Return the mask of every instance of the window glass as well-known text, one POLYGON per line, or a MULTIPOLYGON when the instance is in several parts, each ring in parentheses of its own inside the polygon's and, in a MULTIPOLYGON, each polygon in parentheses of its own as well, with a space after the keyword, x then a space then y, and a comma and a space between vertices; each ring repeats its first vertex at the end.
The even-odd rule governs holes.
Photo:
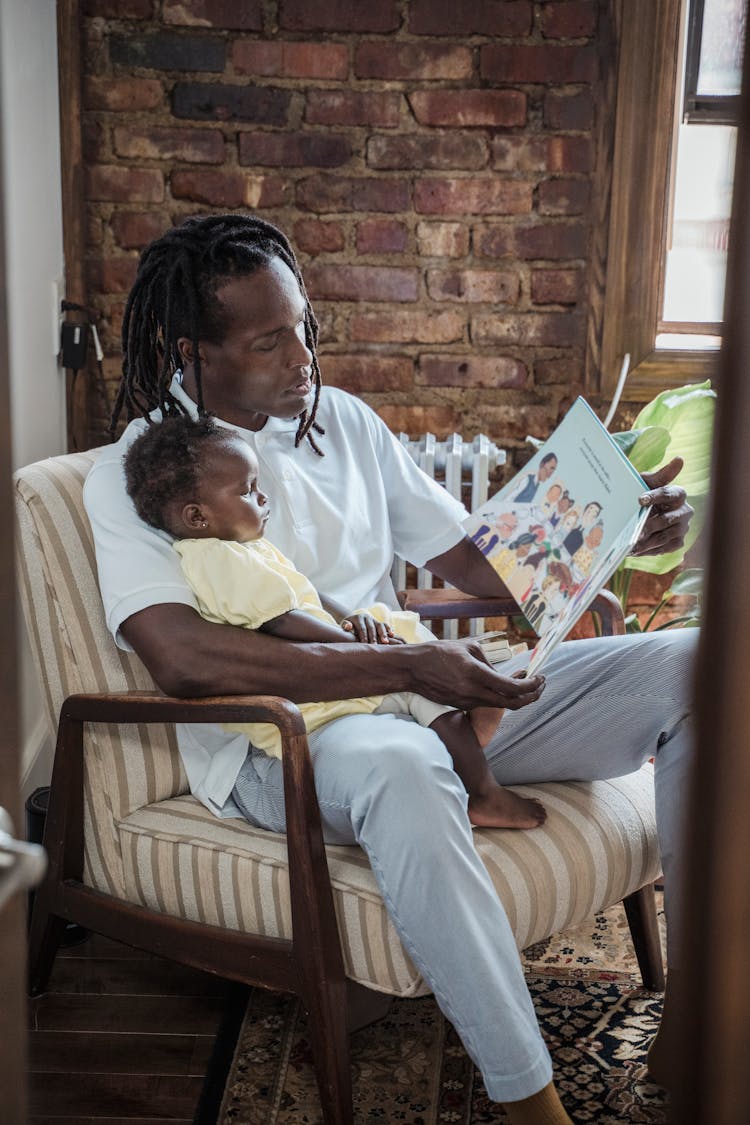
POLYGON ((697 88, 698 95, 735 95, 740 93, 742 59, 746 19, 745 0, 704 0, 701 46, 697 88))
POLYGON ((722 318, 734 163, 737 131, 735 127, 701 124, 682 124, 679 129, 672 226, 666 265, 663 318, 666 322, 720 322, 722 318))

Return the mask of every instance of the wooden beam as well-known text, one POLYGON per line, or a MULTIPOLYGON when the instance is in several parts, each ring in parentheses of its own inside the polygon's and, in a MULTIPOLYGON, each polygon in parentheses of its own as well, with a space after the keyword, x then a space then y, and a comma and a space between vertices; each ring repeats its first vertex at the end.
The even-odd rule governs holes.
POLYGON ((746 313, 750 292, 750 55, 746 44, 736 166, 727 283, 724 344, 720 358, 720 394, 717 406, 708 579, 696 681, 697 754, 688 827, 685 869, 686 900, 684 981, 689 1017, 682 1025, 683 1040, 674 1057, 679 1068, 673 1088, 674 1120, 699 1125, 745 1125, 750 1104, 750 975, 747 968, 750 945, 750 881, 747 874, 747 857, 750 852, 750 732, 746 702, 750 672, 750 585, 747 574, 750 551, 750 380, 750 319, 746 313))
MULTIPOLYGON (((79 0, 57 0, 58 67, 60 114, 62 216, 66 299, 87 306, 87 294, 85 270, 85 169, 82 146, 82 96, 81 17, 79 0)), ((68 373, 66 385, 69 451, 83 450, 89 447, 88 379, 83 371, 76 380, 68 373)))

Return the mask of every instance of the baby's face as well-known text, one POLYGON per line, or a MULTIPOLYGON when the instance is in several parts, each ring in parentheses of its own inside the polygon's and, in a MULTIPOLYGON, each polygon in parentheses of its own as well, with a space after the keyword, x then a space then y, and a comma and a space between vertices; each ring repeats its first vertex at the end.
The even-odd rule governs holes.
POLYGON ((270 511, 267 498, 258 486, 258 464, 255 455, 239 437, 211 451, 209 461, 201 482, 200 503, 204 519, 208 525, 205 534, 219 539, 245 542, 259 539, 263 536, 270 511))

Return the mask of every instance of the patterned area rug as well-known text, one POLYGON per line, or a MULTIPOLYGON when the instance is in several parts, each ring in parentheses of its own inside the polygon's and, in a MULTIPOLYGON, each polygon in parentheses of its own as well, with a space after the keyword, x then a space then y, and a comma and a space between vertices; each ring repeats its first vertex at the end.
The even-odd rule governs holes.
MULTIPOLYGON (((584 925, 528 948, 524 955, 528 985, 554 1064, 556 1082, 567 1111, 576 1123, 603 1125, 661 1125, 666 1122, 668 1105, 663 1091, 646 1079, 645 1054, 658 1022, 662 995, 642 989, 622 907, 615 907, 584 925)), ((508 1120, 500 1107, 487 1099, 483 1083, 454 1031, 430 997, 394 1002, 387 1017, 355 1034, 351 1039, 354 1098, 354 1125, 399 1122, 403 1125, 497 1125, 508 1120)), ((319 1125, 321 1118, 304 1013, 294 998, 255 990, 251 997, 219 1120, 222 1125, 319 1125)))

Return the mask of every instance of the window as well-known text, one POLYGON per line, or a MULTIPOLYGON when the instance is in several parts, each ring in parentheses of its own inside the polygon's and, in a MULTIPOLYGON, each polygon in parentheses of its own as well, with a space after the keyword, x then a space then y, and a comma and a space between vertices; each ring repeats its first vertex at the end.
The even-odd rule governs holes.
POLYGON ((609 201, 609 213, 601 216, 600 238, 607 265, 602 267, 599 292, 593 283, 589 326, 588 381, 606 397, 613 394, 624 354, 631 354, 630 373, 624 397, 643 402, 662 389, 715 376, 722 309, 735 128, 717 120, 735 112, 746 0, 691 0, 690 12, 687 0, 631 0, 613 5, 613 38, 620 50, 611 52, 611 75, 604 77, 601 136, 613 135, 610 160, 600 161, 600 194, 609 201), (695 168, 710 175, 696 192, 695 168), (692 27, 692 63, 687 49, 692 27))

